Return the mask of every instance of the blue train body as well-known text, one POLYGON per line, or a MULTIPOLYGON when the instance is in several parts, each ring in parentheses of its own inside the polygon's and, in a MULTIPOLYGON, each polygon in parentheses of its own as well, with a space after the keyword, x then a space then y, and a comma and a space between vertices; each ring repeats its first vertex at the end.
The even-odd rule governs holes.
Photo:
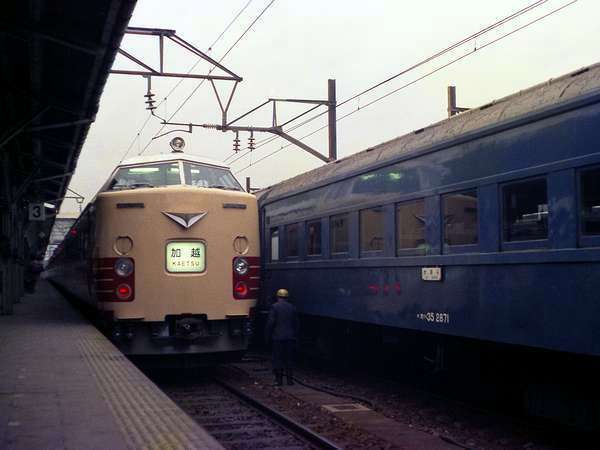
POLYGON ((272 292, 281 287, 289 289, 300 311, 306 315, 573 353, 600 356, 600 65, 595 65, 470 111, 268 188, 259 198, 265 278, 262 293, 272 292))

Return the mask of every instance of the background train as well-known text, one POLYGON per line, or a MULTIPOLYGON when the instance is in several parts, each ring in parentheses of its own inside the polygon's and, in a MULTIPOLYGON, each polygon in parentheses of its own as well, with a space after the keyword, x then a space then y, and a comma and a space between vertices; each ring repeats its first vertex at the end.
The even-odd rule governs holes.
POLYGON ((251 314, 259 293, 260 271, 257 205, 255 196, 245 193, 228 168, 208 160, 179 152, 134 158, 118 166, 107 182, 72 227, 50 261, 46 274, 50 280, 89 305, 100 318, 106 332, 124 353, 134 355, 198 354, 236 357, 245 351, 251 331, 251 314))
MULTIPOLYGON (((536 349, 538 354, 552 355, 552 363, 536 374, 553 382, 539 384, 527 391, 528 406, 542 415, 554 415, 553 407, 576 410, 588 416, 571 420, 598 421, 597 382, 589 379, 592 390, 580 397, 593 403, 564 403, 560 384, 584 383, 600 351, 600 65, 594 65, 482 106, 272 186, 259 196, 265 294, 285 286, 303 315, 304 338, 311 334, 316 347, 335 347, 335 351, 367 354, 394 338, 411 346, 424 341, 437 343, 429 358, 443 366, 443 344, 453 341, 487 343, 514 353, 536 349), (577 365, 570 365, 573 355, 580 355, 577 365)), ((522 358, 518 365, 508 366, 508 359, 497 362, 500 371, 525 372, 535 359, 522 358)))

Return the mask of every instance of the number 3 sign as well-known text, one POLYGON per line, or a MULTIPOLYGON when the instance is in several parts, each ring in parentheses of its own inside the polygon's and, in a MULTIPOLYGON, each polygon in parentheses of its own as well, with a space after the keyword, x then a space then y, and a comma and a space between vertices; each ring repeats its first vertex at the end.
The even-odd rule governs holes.
POLYGON ((29 220, 32 221, 44 221, 45 219, 45 209, 43 203, 30 203, 29 206, 29 220))

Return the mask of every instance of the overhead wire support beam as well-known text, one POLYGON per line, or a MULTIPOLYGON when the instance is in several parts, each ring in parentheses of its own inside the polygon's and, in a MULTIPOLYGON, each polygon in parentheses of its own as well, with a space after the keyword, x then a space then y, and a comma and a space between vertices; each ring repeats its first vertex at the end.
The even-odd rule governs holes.
POLYGON ((335 158, 330 157, 332 156, 327 157, 323 155, 319 152, 313 149, 301 141, 282 131, 275 133, 292 143, 306 151, 314 156, 327 163, 335 160, 335 158))
POLYGON ((189 132, 195 127, 220 130, 224 132, 231 131, 235 133, 244 132, 264 132, 274 134, 301 148, 326 163, 334 161, 337 157, 336 136, 336 118, 335 113, 336 107, 335 80, 328 80, 328 100, 271 98, 229 122, 227 119, 227 115, 237 84, 235 84, 230 94, 226 105, 224 106, 213 80, 210 80, 222 113, 222 124, 199 124, 162 121, 163 125, 188 127, 189 131, 185 130, 179 130, 189 132), (329 121, 328 126, 330 130, 329 139, 329 151, 327 156, 285 132, 283 127, 321 106, 327 106, 329 111, 329 121), (273 116, 272 127, 239 126, 234 124, 269 104, 272 104, 273 116), (277 104, 282 102, 292 103, 315 104, 313 108, 303 112, 288 120, 283 124, 277 124, 277 104))
POLYGON ((177 35, 175 30, 154 28, 132 27, 128 27, 124 34, 158 37, 159 41, 159 71, 153 68, 130 53, 121 48, 117 51, 123 56, 146 70, 132 70, 112 69, 109 73, 116 74, 146 76, 169 77, 232 81, 241 82, 242 78, 194 46, 177 35), (197 74, 172 72, 165 71, 164 62, 164 39, 165 37, 179 46, 199 57, 215 67, 226 73, 228 75, 197 74))
MULTIPOLYGON (((245 117, 246 117, 264 106, 268 104, 273 100, 270 99, 238 117, 235 119, 227 123, 226 126, 230 126, 245 117)), ((222 130, 225 131, 227 130, 222 130)))
POLYGON ((202 125, 198 125, 204 128, 211 128, 223 131, 244 132, 265 132, 277 135, 299 147, 326 163, 333 161, 331 158, 326 156, 299 140, 284 132, 281 126, 267 127, 237 126, 233 126, 225 125, 227 126, 204 124, 202 125))
POLYGON ((171 36, 176 34, 176 30, 168 29, 155 28, 139 27, 134 27, 128 26, 125 31, 126 34, 140 35, 163 36, 171 36))
POLYGON ((114 69, 109 72, 113 74, 132 75, 146 76, 169 77, 179 78, 202 79, 214 80, 235 81, 239 81, 235 78, 227 76, 209 75, 205 75, 170 72, 148 71, 122 70, 118 69, 114 69))
MULTIPOLYGON (((162 69, 159 71, 157 71, 148 65, 147 65, 140 60, 124 50, 120 48, 119 47, 118 52, 124 56, 137 64, 145 68, 154 75, 159 75, 162 71, 163 73, 162 69)), ((162 53, 163 53, 161 48, 161 62, 162 60, 162 53)))
POLYGON ((252 152, 254 139, 252 132, 265 132, 274 134, 285 139, 325 162, 331 162, 337 158, 336 141, 336 128, 335 111, 336 107, 335 88, 335 80, 328 80, 328 100, 303 99, 271 98, 249 111, 231 121, 227 121, 227 115, 238 84, 242 78, 188 42, 176 35, 175 30, 155 28, 127 27, 125 34, 139 35, 155 37, 159 38, 159 71, 122 49, 118 49, 118 53, 146 70, 132 70, 114 69, 109 72, 114 74, 137 75, 146 77, 148 81, 148 90, 145 96, 147 107, 151 114, 161 120, 162 125, 181 126, 188 128, 183 130, 173 130, 154 137, 154 139, 176 131, 192 132, 193 127, 199 127, 236 132, 236 138, 239 131, 246 131, 251 133, 249 147, 252 152), (221 125, 200 124, 171 122, 158 116, 154 111, 154 102, 151 90, 151 80, 152 76, 205 79, 210 81, 222 113, 221 125), (329 111, 329 155, 325 156, 306 144, 283 131, 283 126, 288 124, 321 106, 327 106, 329 111), (164 38, 168 39, 181 47, 213 65, 213 69, 207 74, 173 73, 164 70, 164 38), (272 120, 272 127, 234 126, 234 124, 270 103, 273 105, 272 120), (315 106, 307 111, 303 112, 281 125, 277 125, 277 104, 283 102, 292 103, 311 104, 315 106), (234 81, 234 85, 225 103, 221 98, 215 84, 216 80, 234 81), (211 75, 215 67, 221 70, 228 75, 211 75))
POLYGON ((328 138, 329 156, 330 160, 337 160, 337 126, 336 111, 337 107, 336 94, 336 84, 334 79, 328 79, 328 129, 329 133, 328 138))
POLYGON ((242 78, 237 75, 233 72, 197 48, 180 37, 176 35, 171 35, 173 36, 168 36, 169 39, 177 44, 209 62, 211 64, 227 73, 237 81, 241 83, 242 78))
POLYGON ((204 124, 200 127, 206 128, 210 128, 219 130, 224 131, 231 131, 235 132, 237 131, 248 132, 252 131, 259 132, 264 132, 278 134, 282 133, 281 127, 264 127, 242 126, 228 126, 224 127, 221 125, 204 124))

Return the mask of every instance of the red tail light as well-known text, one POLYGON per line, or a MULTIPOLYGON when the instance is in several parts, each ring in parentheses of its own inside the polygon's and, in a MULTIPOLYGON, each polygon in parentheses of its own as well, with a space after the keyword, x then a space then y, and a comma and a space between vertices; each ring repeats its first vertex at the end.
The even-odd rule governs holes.
POLYGON ((127 300, 131 297, 132 293, 132 291, 131 287, 127 284, 121 284, 116 288, 116 293, 117 297, 121 300, 127 300))
POLYGON ((234 287, 234 291, 238 296, 243 298, 247 296, 249 291, 248 286, 242 281, 239 282, 238 281, 234 287))
POLYGON ((97 258, 94 262, 93 272, 94 274, 94 284, 93 289, 98 302, 130 302, 134 300, 135 294, 135 264, 133 258, 97 258))
POLYGON ((233 278, 232 282, 233 292, 233 297, 238 300, 247 299, 257 299, 259 294, 260 274, 260 259, 257 257, 235 257, 232 261, 232 274, 233 278))

